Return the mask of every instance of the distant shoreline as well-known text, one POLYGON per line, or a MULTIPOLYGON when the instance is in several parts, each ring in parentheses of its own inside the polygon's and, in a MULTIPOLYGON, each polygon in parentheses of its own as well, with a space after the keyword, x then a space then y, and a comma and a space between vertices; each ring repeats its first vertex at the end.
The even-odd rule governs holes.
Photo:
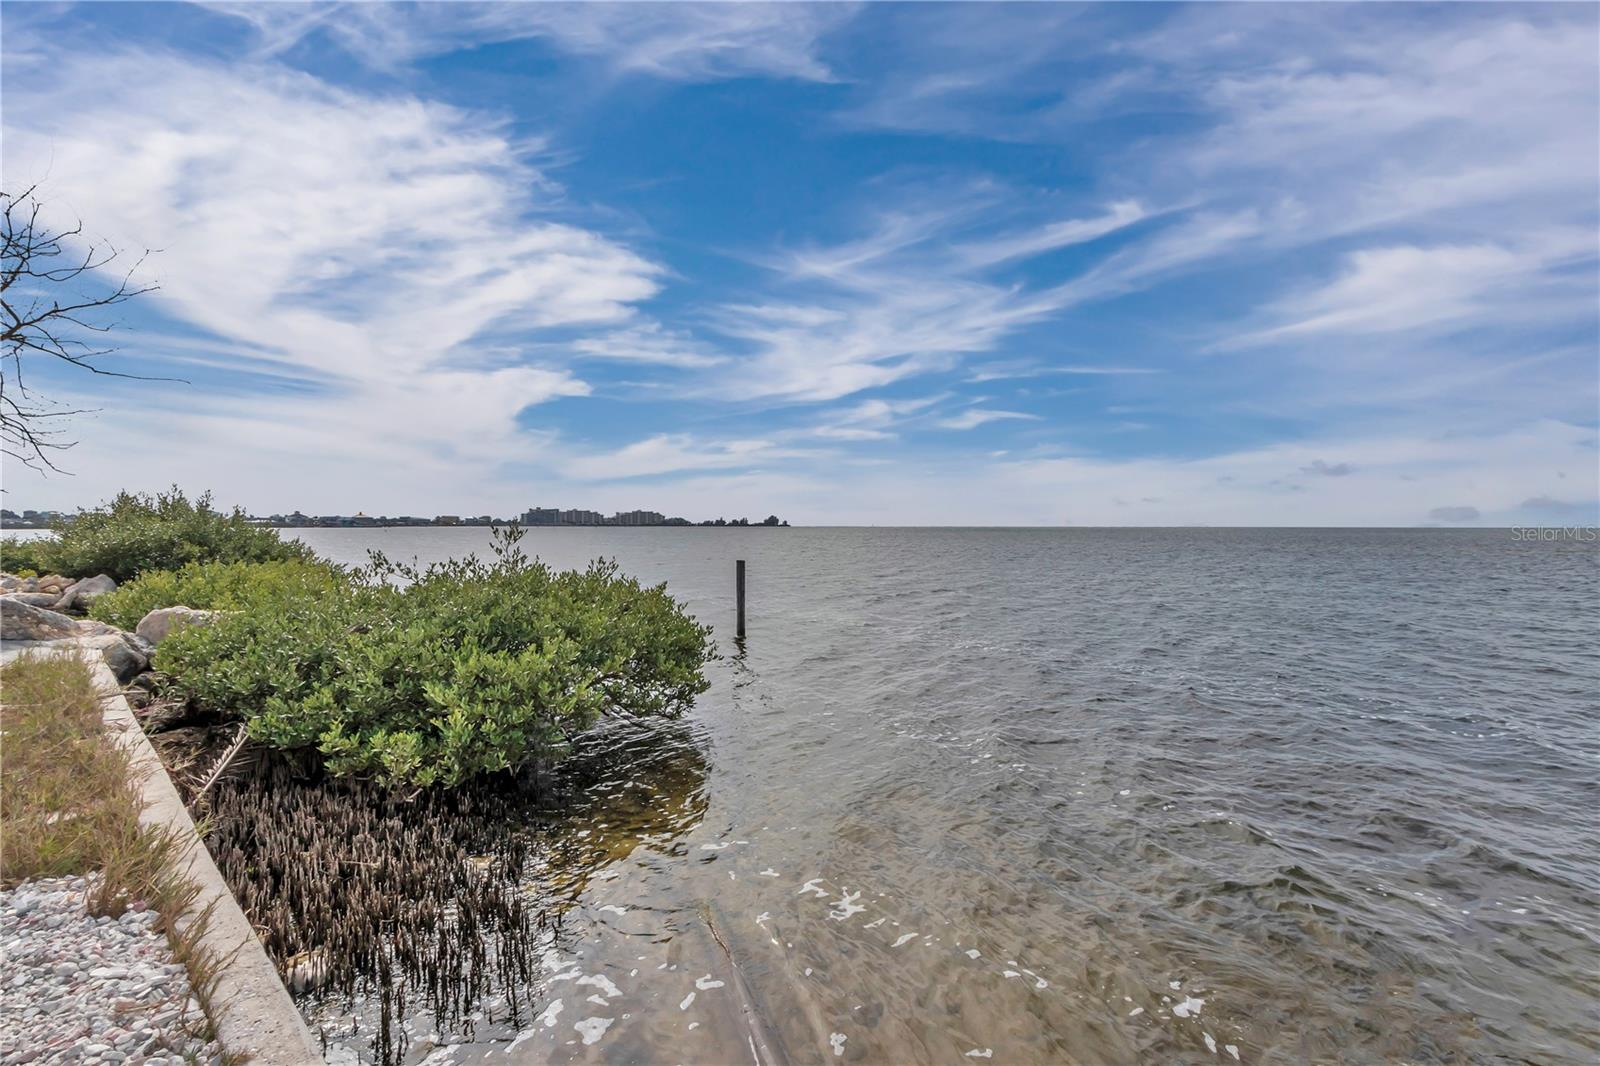
POLYGON ((398 528, 485 529, 501 526, 514 525, 528 531, 563 529, 636 529, 673 530, 696 529, 783 529, 796 528, 789 524, 769 525, 757 523, 741 524, 688 523, 679 525, 666 524, 640 525, 584 524, 523 525, 514 522, 494 523, 412 523, 390 522, 355 525, 284 525, 262 524, 261 528, 285 530, 308 529, 351 529, 398 528))
MULTIPOLYGON (((435 522, 373 521, 356 524, 320 523, 279 524, 268 522, 252 522, 253 527, 279 530, 316 529, 432 528, 477 528, 482 529, 513 525, 527 530, 560 529, 781 529, 794 528, 786 521, 779 524, 758 523, 710 522, 659 523, 631 525, 604 523, 570 523, 527 525, 511 520, 506 521, 441 523, 435 522)), ((7 521, 1 528, 0 532, 21 531, 52 531, 55 527, 49 523, 7 521)))

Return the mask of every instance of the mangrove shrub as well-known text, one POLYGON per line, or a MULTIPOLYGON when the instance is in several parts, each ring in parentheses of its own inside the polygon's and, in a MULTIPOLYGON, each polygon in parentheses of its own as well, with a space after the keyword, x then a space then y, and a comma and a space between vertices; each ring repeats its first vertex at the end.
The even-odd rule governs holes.
POLYGON ((7 537, 0 540, 0 571, 21 576, 39 576, 50 572, 46 559, 46 552, 51 543, 48 538, 28 538, 7 537))
POLYGON ((329 771, 418 786, 453 785, 480 774, 509 771, 564 754, 570 739, 605 715, 676 715, 708 685, 701 668, 712 654, 708 628, 695 622, 662 586, 646 587, 603 560, 580 572, 558 572, 525 557, 516 544, 521 531, 499 530, 491 563, 473 557, 417 568, 392 563, 375 553, 370 567, 344 575, 338 592, 311 590, 252 601, 207 625, 181 628, 159 645, 155 663, 180 694, 204 707, 244 718, 252 738, 281 749, 318 751, 329 771))
POLYGON ((253 525, 239 508, 226 513, 213 510, 209 492, 191 501, 177 488, 152 495, 121 492, 109 503, 53 525, 55 536, 26 542, 9 538, 0 549, 0 560, 5 565, 79 577, 105 573, 120 583, 146 571, 176 569, 192 562, 255 562, 309 558, 311 553, 302 543, 282 541, 274 530, 253 525))
POLYGON ((89 617, 132 631, 149 610, 176 605, 230 611, 249 609, 270 610, 287 601, 302 598, 328 597, 336 600, 348 594, 350 579, 342 569, 320 560, 295 559, 269 562, 215 562, 189 563, 176 570, 150 570, 93 601, 89 617))

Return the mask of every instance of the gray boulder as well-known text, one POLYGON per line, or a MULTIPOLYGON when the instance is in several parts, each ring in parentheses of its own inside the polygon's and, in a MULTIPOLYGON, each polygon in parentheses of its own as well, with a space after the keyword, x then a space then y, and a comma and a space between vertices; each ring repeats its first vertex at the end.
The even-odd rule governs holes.
POLYGON ((51 610, 17 601, 18 596, 0 597, 0 640, 11 641, 51 641, 77 636, 78 629, 74 619, 51 610))
POLYGON ((199 610, 183 606, 153 609, 137 624, 136 635, 153 645, 157 645, 171 633, 176 626, 209 624, 223 612, 212 610, 199 610))
POLYGON ((150 641, 133 633, 123 632, 123 637, 130 646, 148 660, 153 660, 155 652, 155 645, 150 641))
POLYGON ((5 595, 5 602, 10 603, 20 603, 37 607, 55 608, 59 598, 58 594, 46 592, 18 592, 5 595))
POLYGON ((24 584, 23 579, 8 573, 0 573, 0 591, 17 591, 22 589, 24 584))
POLYGON ((148 659, 125 642, 102 649, 102 655, 119 684, 125 684, 149 669, 150 663, 148 659))
POLYGON ((116 589, 116 582, 106 574, 82 579, 73 584, 61 597, 56 606, 57 611, 86 611, 93 601, 116 589))
POLYGON ((80 638, 80 645, 97 649, 117 679, 119 684, 125 684, 149 668, 149 658, 136 643, 137 638, 125 633, 114 633, 80 638))

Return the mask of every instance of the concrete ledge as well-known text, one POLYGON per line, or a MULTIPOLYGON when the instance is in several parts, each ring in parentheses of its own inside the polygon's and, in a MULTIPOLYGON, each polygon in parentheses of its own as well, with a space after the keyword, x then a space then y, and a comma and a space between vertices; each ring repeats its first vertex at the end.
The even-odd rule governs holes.
POLYGON ((146 823, 167 826, 189 842, 179 863, 200 891, 191 910, 176 920, 181 931, 209 906, 212 916, 200 942, 223 962, 213 1001, 217 1036, 226 1051, 244 1056, 259 1066, 311 1066, 324 1062, 318 1045, 282 983, 275 968, 204 845, 172 781, 129 706, 116 679, 97 650, 79 647, 78 652, 91 670, 108 732, 128 750, 146 802, 142 818, 146 823))

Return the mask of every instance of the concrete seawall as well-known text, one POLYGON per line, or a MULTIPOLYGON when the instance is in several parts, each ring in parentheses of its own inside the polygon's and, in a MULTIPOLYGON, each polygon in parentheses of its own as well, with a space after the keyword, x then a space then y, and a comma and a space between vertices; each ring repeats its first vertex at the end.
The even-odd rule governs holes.
POLYGON ((147 823, 169 827, 189 843, 179 865, 200 890, 191 911, 177 920, 182 930, 209 906, 212 914, 200 942, 221 961, 220 977, 212 999, 218 1038, 226 1050, 246 1057, 257 1066, 313 1066, 324 1061, 318 1046, 246 917, 216 867, 166 770, 136 719, 108 665, 96 650, 82 649, 83 659, 92 671, 108 733, 128 750, 146 802, 142 818, 147 823))

